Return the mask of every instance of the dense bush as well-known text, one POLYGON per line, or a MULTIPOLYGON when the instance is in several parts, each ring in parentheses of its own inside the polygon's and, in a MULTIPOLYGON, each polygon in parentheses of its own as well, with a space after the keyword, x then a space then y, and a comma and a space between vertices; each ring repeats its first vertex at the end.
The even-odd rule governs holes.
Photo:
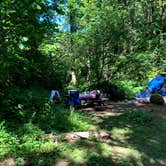
POLYGON ((139 82, 126 80, 120 81, 122 80, 117 81, 114 80, 110 82, 108 81, 101 82, 101 83, 97 85, 93 85, 92 87, 94 88, 96 87, 100 89, 101 88, 104 92, 108 94, 109 98, 114 101, 122 100, 127 99, 133 99, 137 93, 141 91, 145 86, 143 83, 143 85, 139 82))
POLYGON ((16 87, 9 87, 7 93, 4 97, 2 105, 2 110, 0 116, 3 119, 5 119, 12 122, 13 120, 15 124, 16 123, 22 123, 27 122, 34 112, 39 112, 37 111, 41 110, 43 103, 44 103, 49 100, 49 95, 48 91, 45 90, 40 88, 35 88, 23 89, 16 87))
MULTIPOLYGON (((54 133, 54 134, 66 132, 77 131, 85 131, 92 127, 90 119, 86 116, 75 111, 73 107, 68 110, 64 109, 64 104, 51 104, 49 101, 49 94, 47 90, 36 88, 32 88, 28 90, 22 90, 16 89, 11 93, 16 95, 10 98, 11 102, 6 105, 9 110, 6 109, 6 112, 1 112, 0 117, 0 158, 2 158, 10 156, 14 157, 32 154, 37 153, 44 153, 49 151, 54 150, 55 146, 54 142, 50 142, 50 140, 40 140, 41 136, 46 133, 54 133)), ((10 95, 7 99, 8 103, 10 95)))

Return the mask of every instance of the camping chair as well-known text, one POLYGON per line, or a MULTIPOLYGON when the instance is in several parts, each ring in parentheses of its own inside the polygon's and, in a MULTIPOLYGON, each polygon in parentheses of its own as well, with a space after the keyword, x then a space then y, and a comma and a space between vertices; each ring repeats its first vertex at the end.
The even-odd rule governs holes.
POLYGON ((60 96, 59 91, 55 90, 51 90, 50 101, 52 103, 59 103, 60 101, 60 96))

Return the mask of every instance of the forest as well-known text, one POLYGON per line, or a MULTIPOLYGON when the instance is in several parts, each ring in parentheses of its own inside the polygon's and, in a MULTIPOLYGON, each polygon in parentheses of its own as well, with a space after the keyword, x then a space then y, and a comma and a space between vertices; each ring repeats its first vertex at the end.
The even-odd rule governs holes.
MULTIPOLYGON (((15 165, 52 166, 56 164, 63 165, 103 165, 132 166, 136 165, 140 166, 145 165, 164 166, 166 163, 165 148, 161 146, 165 144, 166 123, 164 121, 164 115, 155 115, 142 111, 131 114, 126 113, 115 116, 103 117, 103 121, 108 124, 107 128, 104 124, 94 125, 93 115, 77 110, 71 106, 68 110, 64 106, 66 101, 64 96, 70 89, 75 89, 81 92, 89 91, 94 89, 101 88, 108 95, 110 100, 114 102, 132 100, 136 94, 143 90, 151 79, 160 75, 166 76, 166 0, 44 0, 1 0, 0 3, 0 165, 5 166, 4 162, 15 165), (87 131, 90 130, 106 130, 112 133, 112 138, 118 140, 108 146, 128 147, 128 151, 125 158, 123 153, 118 158, 118 151, 109 154, 107 144, 96 140, 90 139, 68 144, 64 140, 58 147, 53 141, 48 138, 43 139, 43 135, 71 132, 87 131), (62 99, 60 104, 51 104, 49 100, 51 90, 59 90, 62 99), (145 145, 141 144, 146 136, 145 140, 151 138, 154 133, 154 140, 159 143, 150 142, 145 145), (162 120, 155 125, 155 117, 159 119, 162 120), (138 137, 138 141, 133 141, 134 137, 138 137), (135 154, 134 158, 127 154, 135 154), (122 141, 128 140, 126 144, 122 141), (122 136, 124 140, 118 138, 122 136), (143 150, 145 146, 148 150, 143 150), (58 162, 63 160, 62 164, 58 162), (160 138, 156 137, 161 134, 160 138), (70 158, 67 153, 71 154, 70 158)), ((165 110, 165 104, 161 109, 165 110)))

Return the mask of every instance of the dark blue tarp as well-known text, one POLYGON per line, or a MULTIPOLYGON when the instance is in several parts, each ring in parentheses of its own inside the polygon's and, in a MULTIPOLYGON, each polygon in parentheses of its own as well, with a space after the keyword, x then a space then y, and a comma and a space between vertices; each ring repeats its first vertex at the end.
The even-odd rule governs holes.
POLYGON ((150 94, 157 93, 158 93, 162 95, 162 96, 166 96, 166 87, 163 87, 164 83, 166 83, 166 77, 160 76, 153 78, 148 84, 147 89, 142 92, 136 95, 136 98, 148 98, 152 95, 150 94))
POLYGON ((165 87, 161 89, 161 92, 162 96, 166 96, 166 87, 165 87))
POLYGON ((76 90, 70 90, 69 94, 69 98, 67 102, 67 105, 80 105, 81 103, 81 101, 79 97, 79 92, 76 90))
POLYGON ((148 98, 152 95, 146 90, 144 90, 144 91, 136 95, 136 98, 148 98))

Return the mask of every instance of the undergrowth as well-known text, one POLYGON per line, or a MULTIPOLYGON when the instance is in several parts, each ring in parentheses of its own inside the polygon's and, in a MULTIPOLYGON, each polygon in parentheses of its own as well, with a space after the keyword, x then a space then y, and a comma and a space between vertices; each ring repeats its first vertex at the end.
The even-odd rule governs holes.
POLYGON ((23 158, 33 154, 42 153, 48 153, 56 150, 56 146, 52 140, 46 139, 41 139, 42 135, 49 133, 57 134, 66 132, 79 131, 85 131, 93 127, 90 119, 82 113, 77 112, 74 108, 65 109, 63 103, 59 104, 51 104, 49 100, 49 92, 41 89, 32 88, 28 90, 22 90, 16 89, 12 91, 7 97, 6 103, 4 103, 5 107, 2 111, 0 115, 0 160, 8 157, 12 157, 16 159, 23 158))

